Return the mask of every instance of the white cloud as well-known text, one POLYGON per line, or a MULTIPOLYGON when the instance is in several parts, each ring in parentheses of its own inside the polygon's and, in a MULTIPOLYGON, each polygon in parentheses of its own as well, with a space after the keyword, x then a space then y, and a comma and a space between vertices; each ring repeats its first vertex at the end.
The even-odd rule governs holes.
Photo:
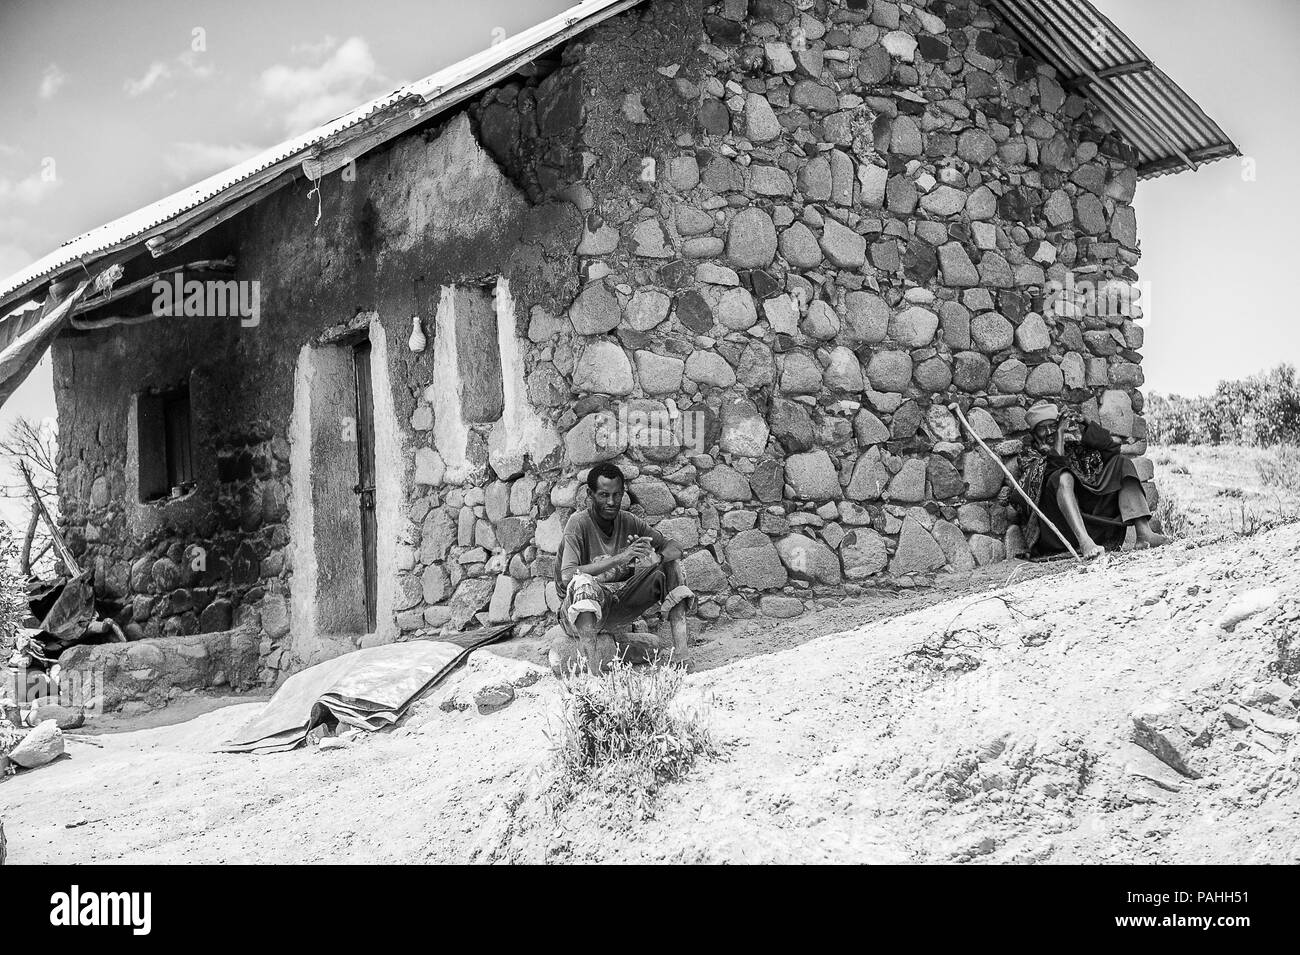
POLYGON ((50 63, 43 72, 39 89, 39 94, 42 99, 51 99, 68 80, 68 75, 56 63, 50 63))
POLYGON ((164 168, 178 180, 195 182, 211 174, 230 167, 259 152, 261 148, 244 143, 227 145, 188 141, 171 143, 163 157, 164 168))
POLYGON ((305 56, 313 60, 320 60, 337 46, 338 40, 333 35, 326 35, 321 41, 317 42, 306 41, 295 44, 291 47, 291 53, 296 56, 305 56))
POLYGON ((214 67, 210 64, 202 62, 198 51, 188 50, 178 56, 177 60, 189 74, 197 78, 206 79, 214 74, 214 67))
POLYGON ((33 174, 19 180, 15 180, 0 176, 0 203, 9 202, 31 205, 37 204, 60 185, 57 179, 45 179, 38 174, 33 174))
POLYGON ((256 82, 257 90, 267 103, 276 108, 289 106, 284 122, 290 133, 299 132, 334 118, 363 103, 367 98, 367 89, 384 83, 384 77, 378 72, 367 41, 354 35, 335 47, 329 37, 317 45, 298 45, 294 50, 314 52, 316 58, 330 49, 329 55, 317 64, 297 66, 277 64, 265 70, 256 82))
POLYGON ((153 88, 161 81, 171 76, 171 68, 162 61, 154 61, 139 80, 134 80, 129 78, 125 81, 124 88, 128 95, 132 97, 138 97, 153 88))
POLYGON ((185 76, 201 79, 207 79, 214 75, 216 69, 210 64, 205 62, 202 53, 192 50, 186 50, 169 61, 157 60, 152 62, 143 75, 138 79, 127 78, 123 86, 129 96, 137 97, 161 85, 166 81, 185 76))

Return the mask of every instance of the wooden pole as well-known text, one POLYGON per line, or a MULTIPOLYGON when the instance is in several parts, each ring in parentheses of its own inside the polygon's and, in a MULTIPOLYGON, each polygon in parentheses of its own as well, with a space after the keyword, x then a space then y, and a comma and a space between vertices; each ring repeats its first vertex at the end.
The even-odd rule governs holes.
POLYGON ((22 574, 25 578, 30 575, 33 562, 31 552, 36 529, 39 521, 39 510, 33 505, 31 509, 30 516, 21 553, 21 560, 20 569, 22 574))
POLYGON ((957 416, 969 434, 1000 468, 1012 486, 1044 524, 1055 533, 1076 561, 1083 562, 1082 558, 1065 536, 1026 493, 1003 463, 1000 456, 991 450, 987 445, 974 431, 958 405, 955 401, 948 406, 957 416))
POLYGON ((78 577, 81 573, 81 569, 73 556, 64 543, 55 524, 49 514, 28 469, 25 461, 19 461, 19 467, 23 475, 36 506, 51 535, 53 545, 57 554, 71 577, 78 577))

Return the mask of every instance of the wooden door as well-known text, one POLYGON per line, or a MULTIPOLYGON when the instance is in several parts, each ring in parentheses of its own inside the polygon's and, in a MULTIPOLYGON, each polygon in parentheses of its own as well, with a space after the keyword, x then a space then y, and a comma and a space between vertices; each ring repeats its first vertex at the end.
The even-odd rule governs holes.
POLYGON ((355 377, 358 467, 358 483, 354 489, 358 497, 362 550, 362 568, 366 608, 367 632, 374 633, 377 625, 377 530, 375 488, 375 454, 372 383, 370 362, 372 345, 366 340, 352 346, 355 377))

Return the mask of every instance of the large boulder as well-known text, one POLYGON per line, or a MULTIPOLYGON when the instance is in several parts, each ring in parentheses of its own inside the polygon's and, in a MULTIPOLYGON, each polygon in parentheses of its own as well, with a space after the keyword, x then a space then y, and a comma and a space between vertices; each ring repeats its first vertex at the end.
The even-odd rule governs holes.
POLYGON ((928 573, 942 568, 946 562, 946 558, 941 548, 932 535, 915 519, 909 516, 904 520, 896 552, 889 568, 890 574, 896 576, 928 573))
POLYGON ((825 223, 820 243, 821 250, 832 264, 839 268, 858 269, 865 263, 866 239, 840 223, 828 218, 825 223))
POLYGON ((699 484, 706 492, 721 500, 744 501, 751 499, 751 490, 749 481, 737 471, 726 465, 718 465, 700 477, 699 484))
POLYGON ((659 355, 647 350, 640 350, 635 353, 638 375, 642 389, 648 394, 654 395, 663 394, 675 394, 680 392, 685 365, 684 360, 675 357, 659 355))
POLYGON ((626 449, 626 436, 614 415, 606 412, 596 412, 585 416, 565 434, 564 442, 569 462, 577 468, 616 457, 626 449))
POLYGON ((991 459, 987 452, 977 449, 968 452, 963 456, 962 475, 966 488, 966 495, 971 501, 988 500, 995 498, 1004 483, 1005 477, 998 464, 991 459))
POLYGON ((914 305, 895 315, 889 323, 889 338, 898 344, 908 348, 920 348, 930 343, 939 325, 939 317, 933 312, 919 305, 914 305))
POLYGON ((821 542, 799 534, 790 534, 778 541, 776 546, 782 562, 791 576, 795 578, 830 585, 838 584, 842 578, 839 560, 831 549, 821 542))
POLYGON ((783 587, 788 581, 788 575, 776 548, 769 537, 762 530, 752 529, 739 533, 728 542, 725 548, 727 563, 730 569, 730 579, 735 586, 746 587, 762 590, 783 587))
POLYGON ((718 446, 725 452, 747 457, 758 457, 765 451, 769 434, 768 424, 752 402, 745 399, 733 399, 723 404, 721 416, 722 428, 718 446))
POLYGON ((683 570, 687 585, 696 593, 715 593, 727 590, 727 579, 709 550, 699 550, 687 555, 683 560, 683 570))
POLYGON ((831 391, 860 392, 865 388, 864 376, 858 358, 852 350, 844 346, 837 346, 830 352, 830 359, 823 375, 823 386, 831 391))
POLYGON ((631 365, 625 352, 618 344, 608 341, 595 341, 588 345, 583 351, 575 366, 573 381, 575 389, 592 393, 612 395, 627 395, 633 390, 633 378, 631 365))
POLYGON ((786 481, 792 487, 796 497, 807 500, 827 500, 840 498, 842 493, 837 470, 834 463, 825 449, 820 448, 809 452, 790 455, 786 461, 786 481))
POLYGON ((599 334, 610 331, 617 327, 621 319, 621 312, 616 295, 602 282, 594 282, 583 289, 574 300, 569 309, 569 318, 576 332, 585 335, 599 334))
POLYGON ((888 561, 888 552, 884 538, 870 527, 861 527, 850 530, 841 543, 840 550, 845 575, 851 580, 858 579, 880 573, 886 568, 888 561))
POLYGON ((779 391, 783 394, 815 394, 821 390, 823 379, 822 369, 814 357, 802 351, 795 351, 784 354, 781 365, 779 391))
POLYGON ((788 454, 809 451, 814 445, 814 429, 810 413, 802 403, 775 396, 772 400, 769 412, 769 422, 772 435, 776 437, 788 454))
POLYGON ((40 723, 27 734, 8 754, 10 760, 18 766, 28 769, 36 768, 48 764, 63 755, 65 751, 64 737, 55 720, 49 719, 40 723))
POLYGON ((777 240, 775 229, 771 218, 765 211, 755 208, 746 208, 736 214, 729 225, 726 243, 726 253, 729 263, 739 268, 762 268, 770 264, 776 252, 777 240))

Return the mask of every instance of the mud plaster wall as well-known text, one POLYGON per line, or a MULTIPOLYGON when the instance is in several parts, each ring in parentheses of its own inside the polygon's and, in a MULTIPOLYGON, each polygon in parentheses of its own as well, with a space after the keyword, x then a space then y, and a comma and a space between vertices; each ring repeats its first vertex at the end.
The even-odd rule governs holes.
MULTIPOLYGON (((397 637, 396 616, 422 601, 421 576, 415 562, 425 487, 414 510, 405 498, 430 449, 417 408, 433 381, 435 322, 442 287, 487 284, 489 308, 512 299, 496 292, 497 281, 535 289, 572 285, 571 251, 580 235, 580 216, 568 203, 529 205, 477 144, 464 114, 358 161, 353 179, 336 175, 323 182, 319 224, 310 184, 297 184, 236 219, 187 255, 237 255, 237 279, 261 282, 261 323, 244 329, 234 319, 175 319, 65 336, 55 344, 56 397, 60 408, 61 498, 69 538, 78 557, 94 568, 100 594, 123 602, 120 619, 132 638, 216 630, 250 620, 263 630, 264 678, 355 646, 358 608, 324 607, 325 619, 316 619, 314 597, 360 565, 324 567, 319 557, 332 555, 321 504, 341 513, 356 504, 339 491, 356 483, 356 450, 312 440, 339 434, 352 383, 336 373, 329 387, 347 386, 331 397, 312 383, 340 367, 338 339, 368 328, 374 372, 379 548, 378 641, 397 637), (138 390, 170 386, 189 379, 198 486, 182 500, 142 504, 132 497, 132 410, 138 390), (406 346, 414 314, 423 316, 431 347, 415 355, 406 346)), ((491 422, 464 427, 461 455, 474 465, 467 478, 485 483, 491 422)))
POLYGON ((1140 330, 1129 318, 1047 310, 1041 292, 1068 273, 1131 280, 1137 257, 1129 153, 1082 99, 1066 92, 975 4, 813 3, 755 3, 655 2, 621 16, 565 47, 553 72, 500 85, 433 130, 412 134, 321 182, 320 207, 302 183, 232 222, 226 232, 244 278, 262 281, 262 326, 146 326, 67 337, 56 348, 65 512, 74 543, 95 565, 100 586, 127 599, 136 635, 210 626, 178 593, 260 619, 268 676, 345 647, 306 618, 321 573, 302 539, 315 520, 300 491, 315 463, 290 447, 305 436, 291 419, 305 352, 352 327, 382 326, 392 420, 384 459, 402 464, 381 508, 381 640, 512 617, 542 627, 556 604, 552 559, 586 465, 615 459, 631 477, 645 516, 684 547, 701 617, 789 615, 871 584, 997 560, 1020 545, 1007 511, 992 502, 1000 480, 943 407, 954 399, 1008 459, 1019 447, 1024 408, 1041 395, 1073 404, 1131 437, 1130 450, 1142 452, 1140 330), (211 399, 194 410, 202 453, 217 462, 190 499, 154 510, 123 502, 127 409, 134 389, 169 382, 193 369, 211 399), (464 420, 464 357, 453 345, 458 296, 488 294, 496 317, 503 411, 495 422, 464 420), (206 576, 175 580, 170 569, 192 545, 210 551, 206 576), (430 342, 420 355, 405 348, 416 313, 430 342))

